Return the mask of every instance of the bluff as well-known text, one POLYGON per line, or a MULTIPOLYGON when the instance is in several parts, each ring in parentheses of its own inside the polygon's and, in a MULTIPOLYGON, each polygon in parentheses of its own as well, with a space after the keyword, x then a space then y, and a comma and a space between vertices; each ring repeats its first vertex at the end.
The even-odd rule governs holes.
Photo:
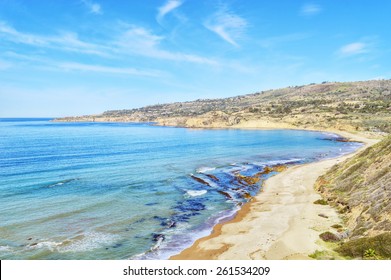
POLYGON ((391 136, 389 136, 378 143, 361 152, 350 159, 334 166, 324 175, 318 179, 316 186, 326 201, 337 209, 344 219, 348 238, 342 241, 336 249, 340 254, 354 258, 366 258, 370 257, 391 259, 391 164, 391 136))

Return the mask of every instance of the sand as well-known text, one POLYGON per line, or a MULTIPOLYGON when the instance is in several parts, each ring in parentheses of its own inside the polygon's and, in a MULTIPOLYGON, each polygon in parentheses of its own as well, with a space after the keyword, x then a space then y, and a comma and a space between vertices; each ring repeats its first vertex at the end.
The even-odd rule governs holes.
MULTIPOLYGON (((357 152, 336 158, 308 164, 294 166, 266 180, 265 184, 261 192, 254 197, 250 202, 244 205, 233 220, 223 224, 216 225, 210 235, 196 241, 193 245, 170 259, 209 259, 232 260, 267 259, 275 260, 298 259, 310 259, 309 255, 318 250, 322 251, 326 249, 319 238, 319 234, 330 229, 332 225, 342 223, 335 209, 327 205, 320 205, 312 203, 322 197, 313 189, 316 179, 323 174, 334 165, 351 157, 357 152)), ((345 132, 337 132, 343 136, 366 144, 361 150, 377 142, 376 140, 345 132)))

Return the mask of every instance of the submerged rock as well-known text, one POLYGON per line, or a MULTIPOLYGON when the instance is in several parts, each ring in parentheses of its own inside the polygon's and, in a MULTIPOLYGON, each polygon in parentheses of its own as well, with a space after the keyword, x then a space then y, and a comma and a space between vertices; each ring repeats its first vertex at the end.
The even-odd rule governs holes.
POLYGON ((215 176, 211 174, 205 174, 205 175, 213 180, 218 181, 220 180, 215 176))
POLYGON ((211 187, 211 185, 209 183, 202 179, 193 175, 192 173, 190 176, 190 177, 194 179, 196 181, 200 183, 208 186, 211 187))
POLYGON ((219 191, 217 192, 223 195, 230 200, 233 200, 233 197, 228 193, 224 191, 219 191))
POLYGON ((158 234, 154 233, 153 235, 152 233, 152 240, 158 242, 158 241, 162 241, 166 239, 165 238, 164 234, 158 234))

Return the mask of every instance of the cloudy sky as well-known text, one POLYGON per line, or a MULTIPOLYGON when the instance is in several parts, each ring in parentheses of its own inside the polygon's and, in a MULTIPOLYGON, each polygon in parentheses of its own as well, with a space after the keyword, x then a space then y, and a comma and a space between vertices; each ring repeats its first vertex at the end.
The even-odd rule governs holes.
POLYGON ((166 102, 225 97, 282 87, 327 81, 350 81, 391 78, 391 1, 347 0, 340 1, 244 0, 116 0, 64 0, 60 1, 24 0, 0 0, 0 117, 51 117, 100 113, 106 110, 132 108, 166 102))

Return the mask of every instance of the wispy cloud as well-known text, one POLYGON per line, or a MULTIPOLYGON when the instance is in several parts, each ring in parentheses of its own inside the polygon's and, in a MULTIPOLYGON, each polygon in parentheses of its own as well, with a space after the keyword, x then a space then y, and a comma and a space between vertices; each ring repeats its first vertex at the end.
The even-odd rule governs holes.
POLYGON ((355 42, 343 46, 338 50, 338 54, 341 56, 351 56, 360 54, 367 53, 369 52, 368 45, 365 43, 359 42, 355 42))
POLYGON ((144 28, 137 26, 131 26, 120 38, 115 44, 119 47, 121 52, 126 52, 154 58, 177 61, 181 61, 197 63, 202 64, 216 64, 217 62, 211 59, 204 57, 196 55, 179 52, 169 51, 165 50, 160 47, 160 43, 164 40, 164 37, 156 35, 144 28))
POLYGON ((247 25, 247 21, 243 18, 235 14, 224 7, 225 8, 220 8, 217 12, 204 22, 204 26, 211 31, 215 33, 224 40, 232 45, 237 47, 240 45, 236 42, 243 34, 247 25))
POLYGON ((82 3, 86 6, 90 13, 98 15, 103 13, 103 11, 100 4, 87 0, 82 0, 82 3))
POLYGON ((300 11, 300 14, 306 16, 312 16, 320 13, 322 10, 321 6, 314 4, 306 4, 303 6, 302 7, 300 11))
POLYGON ((58 49, 65 51, 92 54, 106 57, 109 56, 106 48, 98 44, 95 44, 83 41, 79 39, 77 34, 69 32, 51 36, 46 36, 27 33, 22 32, 18 31, 4 22, 0 22, 0 38, 2 38, 15 43, 29 45, 37 47, 44 47, 58 49))
POLYGON ((133 68, 112 67, 97 65, 84 64, 80 63, 70 62, 66 62, 68 63, 63 63, 59 64, 58 68, 65 70, 75 71, 94 72, 110 74, 117 74, 130 75, 143 76, 156 77, 161 76, 161 73, 157 71, 153 70, 148 71, 135 69, 133 68))
POLYGON ((161 47, 161 43, 166 37, 156 35, 143 27, 127 25, 125 29, 119 35, 108 38, 103 42, 92 43, 80 39, 76 33, 70 32, 52 36, 46 36, 20 32, 3 22, 0 22, 0 38, 16 43, 28 45, 41 48, 49 48, 69 52, 74 52, 98 56, 108 58, 117 58, 126 54, 130 54, 166 60, 179 61, 202 64, 216 65, 218 63, 214 60, 206 57, 188 53, 166 50, 161 47))
POLYGON ((156 17, 156 19, 160 25, 163 19, 166 15, 179 7, 183 4, 183 1, 179 0, 168 0, 164 5, 158 8, 158 13, 156 17))

